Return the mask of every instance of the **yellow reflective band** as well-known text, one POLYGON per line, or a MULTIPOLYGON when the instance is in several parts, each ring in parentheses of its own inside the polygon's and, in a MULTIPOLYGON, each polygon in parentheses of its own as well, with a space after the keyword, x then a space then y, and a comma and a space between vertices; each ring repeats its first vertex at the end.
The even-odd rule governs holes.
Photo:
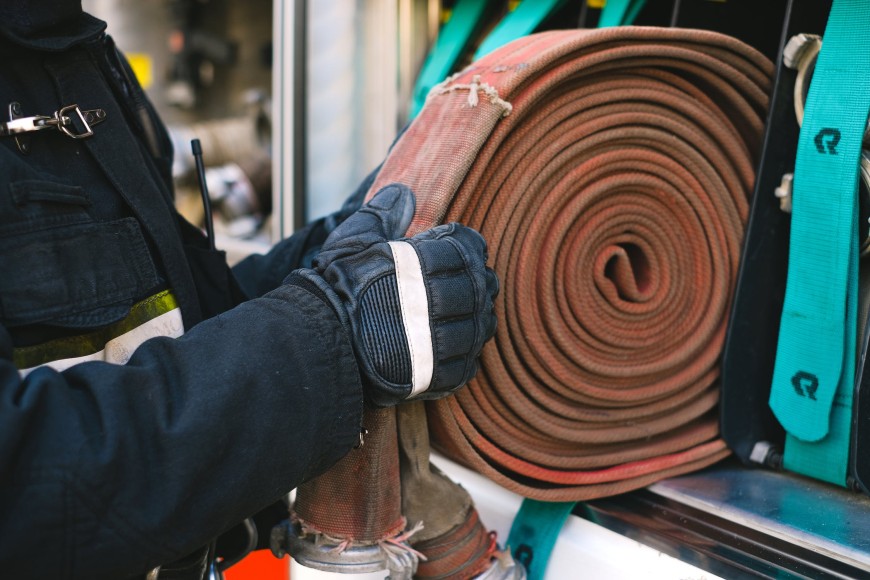
POLYGON ((60 370, 86 360, 104 360, 121 364, 127 361, 138 346, 147 339, 157 336, 182 336, 184 329, 181 320, 181 314, 174 296, 169 290, 165 290, 133 305, 129 314, 123 319, 97 331, 77 336, 55 339, 42 344, 13 349, 13 361, 23 374, 45 364, 60 370))

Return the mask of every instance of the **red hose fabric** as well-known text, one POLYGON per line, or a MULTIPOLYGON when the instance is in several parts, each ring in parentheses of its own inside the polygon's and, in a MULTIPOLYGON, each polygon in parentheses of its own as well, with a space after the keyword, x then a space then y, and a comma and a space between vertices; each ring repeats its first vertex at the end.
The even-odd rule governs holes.
POLYGON ((414 577, 418 580, 446 580, 452 578, 473 578, 488 569, 496 552, 496 539, 494 533, 487 533, 480 520, 477 510, 472 508, 468 511, 465 523, 436 539, 415 543, 413 548, 426 555, 426 560, 420 562, 414 577))
POLYGON ((325 534, 327 540, 338 544, 344 542, 346 547, 374 544, 395 536, 403 531, 406 521, 401 512, 400 478, 395 408, 373 410, 368 408, 364 415, 364 423, 368 430, 364 446, 353 450, 328 471, 318 477, 299 486, 294 507, 295 516, 302 526, 303 535, 325 534))
POLYGON ((493 52, 433 90, 423 110, 392 150, 370 193, 391 182, 407 183, 417 194, 417 209, 409 235, 443 222, 458 221, 480 230, 489 243, 490 261, 503 286, 496 304, 500 324, 495 338, 483 349, 481 373, 455 396, 427 405, 434 446, 511 490, 538 500, 575 501, 615 494, 712 464, 729 453, 719 436, 717 415, 719 362, 764 121, 773 66, 764 56, 735 39, 708 31, 643 27, 619 27, 595 30, 552 31, 525 37, 493 52))

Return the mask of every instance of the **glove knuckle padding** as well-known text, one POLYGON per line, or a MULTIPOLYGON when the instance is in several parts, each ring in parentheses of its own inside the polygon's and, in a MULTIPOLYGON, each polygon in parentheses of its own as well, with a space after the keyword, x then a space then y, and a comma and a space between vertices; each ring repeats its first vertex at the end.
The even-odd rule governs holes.
POLYGON ((427 282, 429 293, 430 312, 433 318, 451 318, 470 317, 474 313, 476 306, 475 288, 471 277, 466 271, 458 271, 448 274, 441 274, 434 276, 428 276, 427 282))
POLYGON ((422 243, 412 240, 411 242, 417 249, 426 282, 429 299, 431 316, 438 318, 466 316, 473 314, 476 304, 474 283, 464 259, 456 247, 448 240, 430 240, 422 243))
POLYGON ((430 240, 437 239, 451 234, 458 224, 454 223, 449 223, 436 226, 415 235, 412 239, 419 241, 430 240))
POLYGON ((421 394, 420 398, 435 398, 459 388, 475 375, 477 368, 477 358, 485 341, 493 335, 494 319, 486 259, 486 245, 482 237, 475 231, 458 224, 447 224, 435 228, 410 241, 418 251, 429 297, 435 362, 431 384, 428 391, 421 394))

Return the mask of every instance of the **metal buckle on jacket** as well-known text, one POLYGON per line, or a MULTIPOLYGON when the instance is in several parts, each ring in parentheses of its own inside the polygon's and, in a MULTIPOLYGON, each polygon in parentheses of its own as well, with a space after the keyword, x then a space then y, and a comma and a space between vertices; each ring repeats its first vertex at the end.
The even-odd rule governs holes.
POLYGON ((75 104, 65 106, 54 112, 51 116, 46 115, 22 116, 20 103, 12 102, 9 106, 9 120, 5 122, 0 122, 0 137, 14 137, 20 151, 26 154, 29 150, 29 146, 22 136, 31 133, 49 129, 56 129, 73 139, 83 139, 93 135, 92 127, 106 119, 106 111, 101 109, 82 110, 75 104))

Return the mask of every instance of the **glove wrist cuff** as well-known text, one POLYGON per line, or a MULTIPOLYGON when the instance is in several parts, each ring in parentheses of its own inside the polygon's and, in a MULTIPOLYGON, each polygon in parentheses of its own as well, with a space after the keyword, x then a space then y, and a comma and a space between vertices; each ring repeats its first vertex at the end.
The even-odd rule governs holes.
POLYGON ((290 273, 285 279, 283 283, 286 285, 291 285, 299 287, 318 297, 324 302, 331 307, 344 328, 349 332, 351 331, 350 319, 345 306, 336 292, 324 279, 313 270, 309 269, 298 269, 290 273))

